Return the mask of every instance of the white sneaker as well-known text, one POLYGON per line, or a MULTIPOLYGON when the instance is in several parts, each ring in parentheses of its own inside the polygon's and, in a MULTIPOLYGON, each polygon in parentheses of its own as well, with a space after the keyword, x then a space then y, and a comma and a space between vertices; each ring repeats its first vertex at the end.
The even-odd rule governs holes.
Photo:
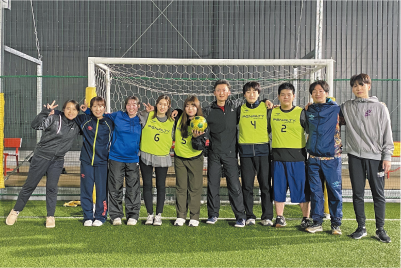
POLYGON ((266 226, 273 226, 273 222, 272 221, 268 219, 261 220, 261 225, 266 226))
POLYGON ((53 216, 48 216, 46 219, 46 228, 54 228, 55 226, 55 217, 53 216))
POLYGON ((92 220, 87 220, 84 222, 84 226, 87 227, 89 227, 93 225, 93 224, 92 220))
POLYGON ((247 220, 246 221, 246 225, 255 225, 256 222, 255 219, 251 218, 247 220))
POLYGON ((133 218, 129 218, 127 222, 127 226, 128 225, 132 226, 137 224, 137 220, 133 218))
POLYGON ((186 220, 182 218, 177 218, 174 224, 176 226, 183 226, 185 224, 186 220))
POLYGON ((6 219, 6 224, 8 225, 12 225, 16 222, 19 212, 14 210, 15 209, 12 209, 6 219))
POLYGON ((197 220, 191 219, 189 222, 189 226, 192 227, 198 227, 199 225, 199 221, 197 220))
POLYGON ((112 223, 115 227, 116 226, 122 225, 122 221, 121 218, 115 218, 112 223))
POLYGON ((162 224, 162 220, 161 213, 160 213, 156 215, 153 223, 154 226, 161 226, 162 224))
POLYGON ((95 220, 92 225, 92 226, 99 227, 103 225, 103 223, 99 220, 95 220))
POLYGON ((154 215, 152 214, 148 214, 147 219, 145 223, 145 225, 152 225, 154 220, 154 215))

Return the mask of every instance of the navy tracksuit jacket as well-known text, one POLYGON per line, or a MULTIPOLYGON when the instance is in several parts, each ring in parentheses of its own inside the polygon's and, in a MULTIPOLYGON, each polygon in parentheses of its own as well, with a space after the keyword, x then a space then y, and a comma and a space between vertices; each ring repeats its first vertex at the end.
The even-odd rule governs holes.
POLYGON ((105 222, 107 218, 107 174, 109 149, 114 127, 114 124, 112 120, 106 117, 99 119, 92 115, 81 114, 76 117, 75 121, 80 127, 84 139, 81 151, 81 204, 84 215, 84 220, 98 220, 105 222), (96 198, 95 213, 93 213, 93 203, 92 196, 94 183, 96 188, 96 198))
POLYGON ((329 208, 331 217, 331 222, 332 226, 340 226, 342 217, 342 196, 341 165, 341 141, 339 138, 339 118, 340 108, 337 103, 328 98, 325 104, 311 104, 306 112, 308 137, 306 148, 309 154, 308 163, 308 178, 311 190, 311 215, 315 223, 320 224, 323 222, 324 211, 323 184, 325 180, 328 193, 329 208))

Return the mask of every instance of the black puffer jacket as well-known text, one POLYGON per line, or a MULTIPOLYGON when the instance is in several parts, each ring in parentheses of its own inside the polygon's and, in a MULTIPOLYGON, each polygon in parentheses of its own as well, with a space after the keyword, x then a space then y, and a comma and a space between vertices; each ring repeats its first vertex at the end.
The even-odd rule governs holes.
POLYGON ((31 124, 31 128, 38 130, 44 130, 40 141, 37 145, 34 151, 34 155, 50 160, 54 160, 58 161, 63 159, 65 155, 71 148, 75 138, 80 132, 78 125, 74 121, 70 120, 65 117, 64 113, 57 115, 48 115, 52 110, 45 108, 35 117, 31 124))

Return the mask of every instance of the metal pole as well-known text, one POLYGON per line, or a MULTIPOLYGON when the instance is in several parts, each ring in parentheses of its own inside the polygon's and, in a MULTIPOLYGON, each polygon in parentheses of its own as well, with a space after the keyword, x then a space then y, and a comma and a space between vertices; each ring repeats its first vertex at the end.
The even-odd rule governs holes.
POLYGON ((1 1, 0 6, 0 77, 0 93, 3 93, 4 91, 4 82, 3 78, 4 74, 4 11, 3 4, 1 1))
MULTIPOLYGON (((37 67, 37 114, 39 114, 41 112, 42 108, 42 77, 43 73, 42 64, 38 64, 37 67)), ((42 131, 36 131, 37 135, 37 144, 40 140, 42 135, 42 131)))
POLYGON ((88 58, 88 87, 96 87, 95 72, 95 63, 90 59, 92 58, 88 58))
MULTIPOLYGON (((323 0, 317 0, 316 17, 316 32, 315 55, 315 59, 321 59, 322 57, 322 40, 323 20, 323 0)), ((317 79, 321 79, 321 71, 319 70, 320 71, 316 72, 315 78, 317 79)))
POLYGON ((110 113, 111 109, 110 105, 111 105, 110 95, 111 86, 111 82, 110 69, 107 69, 106 72, 106 102, 107 112, 110 113))

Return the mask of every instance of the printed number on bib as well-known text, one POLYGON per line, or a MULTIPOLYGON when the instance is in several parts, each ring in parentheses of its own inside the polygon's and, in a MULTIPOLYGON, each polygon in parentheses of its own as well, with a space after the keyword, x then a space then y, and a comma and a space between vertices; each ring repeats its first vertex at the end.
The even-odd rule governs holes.
POLYGON ((281 132, 286 132, 286 125, 282 125, 281 132))
POLYGON ((252 121, 250 122, 252 126, 253 124, 255 130, 256 128, 256 121, 252 121))
POLYGON ((154 137, 154 139, 156 142, 159 141, 159 137, 157 137, 161 134, 156 134, 154 137))

